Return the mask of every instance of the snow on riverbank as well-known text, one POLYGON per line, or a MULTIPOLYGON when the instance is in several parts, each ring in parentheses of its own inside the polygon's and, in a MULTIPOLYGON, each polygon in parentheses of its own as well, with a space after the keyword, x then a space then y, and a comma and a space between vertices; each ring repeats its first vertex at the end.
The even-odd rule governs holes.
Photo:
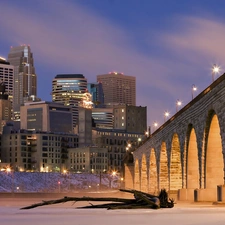
POLYGON ((85 190, 95 191, 99 190, 100 182, 101 184, 101 190, 113 188, 119 188, 121 184, 119 176, 113 176, 108 174, 104 174, 100 176, 95 174, 89 174, 79 173, 81 174, 70 173, 64 174, 47 172, 49 173, 31 172, 9 172, 11 173, 4 172, 0 172, 0 192, 59 192, 63 192, 85 190))

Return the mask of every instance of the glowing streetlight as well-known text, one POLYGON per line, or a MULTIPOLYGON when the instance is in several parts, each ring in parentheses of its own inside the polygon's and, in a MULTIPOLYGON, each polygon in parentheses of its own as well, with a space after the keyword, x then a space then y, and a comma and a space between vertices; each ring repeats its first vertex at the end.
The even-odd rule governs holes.
POLYGON ((114 171, 112 172, 112 176, 114 176, 118 173, 115 171, 114 171))
POLYGON ((150 136, 149 135, 149 132, 147 130, 145 133, 146 137, 150 136))
POLYGON ((212 68, 212 82, 214 82, 216 72, 217 73, 219 73, 220 67, 219 69, 219 65, 218 67, 215 63, 212 68))
POLYGON ((167 110, 164 114, 164 122, 165 122, 167 117, 169 117, 169 115, 170 115, 168 111, 167 110))
POLYGON ((176 112, 178 112, 178 107, 182 105, 182 102, 178 99, 176 103, 176 112))
POLYGON ((194 97, 194 93, 197 89, 197 88, 193 83, 192 88, 192 101, 194 97))
POLYGON ((58 190, 59 194, 61 191, 61 185, 60 187, 61 183, 62 182, 58 181, 58 190))
POLYGON ((7 167, 6 170, 6 172, 11 174, 12 178, 12 193, 14 193, 14 174, 13 170, 9 167, 7 167))
POLYGON ((158 126, 158 123, 157 122, 153 122, 155 123, 153 124, 155 128, 155 131, 158 126))

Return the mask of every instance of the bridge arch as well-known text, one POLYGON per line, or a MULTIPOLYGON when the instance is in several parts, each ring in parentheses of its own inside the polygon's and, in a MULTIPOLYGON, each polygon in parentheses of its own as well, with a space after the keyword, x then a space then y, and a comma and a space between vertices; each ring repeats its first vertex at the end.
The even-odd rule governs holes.
POLYGON ((150 159, 150 152, 153 148, 157 156, 158 182, 158 187, 162 188, 164 184, 163 170, 166 170, 166 152, 168 161, 169 193, 171 197, 176 195, 179 200, 214 201, 218 200, 219 196, 225 196, 225 188, 218 189, 217 185, 225 185, 225 114, 225 73, 212 83, 198 95, 182 108, 173 115, 152 133, 148 137, 145 142, 134 151, 134 157, 139 159, 139 165, 141 162, 142 153, 147 155, 147 169, 149 182, 149 187, 152 187, 150 159))
POLYGON ((187 141, 186 164, 186 187, 189 189, 193 189, 200 188, 200 181, 199 177, 200 177, 199 158, 197 143, 197 141, 195 129, 194 129, 192 124, 191 123, 188 127, 187 141))
POLYGON ((148 191, 148 186, 147 171, 147 163, 146 156, 144 153, 142 156, 141 171, 141 191, 146 192, 148 191))
POLYGON ((150 159, 149 176, 149 193, 153 194, 157 194, 158 192, 158 187, 157 170, 157 166, 155 150, 152 147, 150 154, 150 159))
POLYGON ((134 172, 134 189, 139 190, 140 190, 140 174, 139 167, 139 163, 138 159, 135 159, 134 172))
POLYGON ((168 158, 167 154, 166 143, 164 142, 162 142, 161 147, 160 155, 159 172, 159 189, 164 189, 169 190, 169 181, 168 164, 168 158))
POLYGON ((220 130, 219 121, 217 116, 214 110, 210 110, 208 114, 208 117, 206 123, 206 129, 205 134, 206 132, 205 139, 206 137, 205 144, 205 152, 204 150, 205 156, 205 166, 204 164, 205 171, 204 169, 205 175, 205 180, 204 184, 206 189, 217 188, 217 185, 222 185, 224 182, 224 165, 222 147, 222 139, 220 134, 220 130))
POLYGON ((177 133, 176 132, 173 136, 172 141, 170 159, 170 190, 172 191, 177 190, 182 188, 182 175, 181 158, 180 145, 179 138, 177 133))

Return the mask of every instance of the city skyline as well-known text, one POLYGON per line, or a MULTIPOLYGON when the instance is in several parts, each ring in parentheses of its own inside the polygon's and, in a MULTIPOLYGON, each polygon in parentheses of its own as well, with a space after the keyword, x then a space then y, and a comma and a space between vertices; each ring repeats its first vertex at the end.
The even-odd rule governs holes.
POLYGON ((135 76, 137 85, 136 94, 137 94, 136 105, 147 106, 148 120, 148 126, 156 122, 160 125, 164 122, 164 112, 169 111, 171 116, 175 114, 177 109, 176 105, 178 98, 185 106, 192 98, 192 85, 197 86, 194 97, 212 83, 212 65, 217 64, 221 67, 220 74, 223 74, 224 61, 223 42, 223 36, 225 29, 223 11, 225 2, 218 0, 216 2, 208 0, 191 1, 151 1, 143 0, 141 4, 137 1, 127 0, 122 1, 116 0, 105 1, 101 0, 95 1, 85 0, 69 1, 59 1, 48 0, 44 2, 36 0, 32 1, 23 0, 23 4, 14 0, 9 0, 1 4, 0 13, 4 19, 10 16, 10 20, 5 19, 0 21, 0 32, 5 35, 0 35, 0 56, 7 58, 11 46, 18 46, 22 44, 29 44, 33 53, 38 83, 38 96, 44 100, 51 100, 51 87, 52 79, 59 73, 81 73, 87 78, 88 83, 97 81, 97 75, 115 71, 122 72, 126 75, 135 76))

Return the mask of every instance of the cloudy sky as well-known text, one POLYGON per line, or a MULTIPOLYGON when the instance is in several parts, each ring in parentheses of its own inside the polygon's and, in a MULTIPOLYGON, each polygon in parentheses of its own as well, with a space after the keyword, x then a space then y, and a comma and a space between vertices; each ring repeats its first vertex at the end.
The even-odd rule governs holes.
POLYGON ((225 16, 224 12, 225 0, 96 0, 1 0, 0 13, 0 56, 7 58, 11 46, 17 46, 23 44, 29 44, 33 53, 38 81, 38 96, 45 100, 51 101, 51 87, 54 76, 60 73, 82 73, 91 82, 96 82, 96 75, 103 74, 113 71, 122 72, 126 75, 136 76, 137 88, 137 97, 136 101, 138 106, 147 106, 148 120, 148 125, 152 125, 156 121, 161 125, 164 120, 164 113, 167 109, 172 117, 176 112, 176 103, 178 99, 185 105, 192 99, 192 84, 196 85, 198 90, 194 93, 194 97, 212 83, 212 66, 217 63, 220 67, 220 72, 216 77, 224 73, 225 63, 225 16))

